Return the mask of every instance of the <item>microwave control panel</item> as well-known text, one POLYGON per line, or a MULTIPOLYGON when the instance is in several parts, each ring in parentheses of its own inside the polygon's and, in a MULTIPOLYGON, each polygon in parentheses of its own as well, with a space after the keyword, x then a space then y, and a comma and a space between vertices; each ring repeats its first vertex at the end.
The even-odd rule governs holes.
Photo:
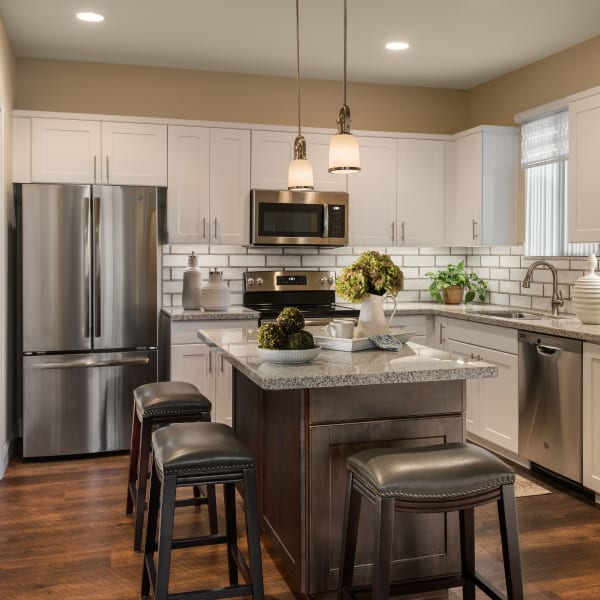
POLYGON ((345 213, 345 205, 328 205, 328 217, 329 221, 328 226, 328 238, 345 238, 345 220, 346 222, 345 213))

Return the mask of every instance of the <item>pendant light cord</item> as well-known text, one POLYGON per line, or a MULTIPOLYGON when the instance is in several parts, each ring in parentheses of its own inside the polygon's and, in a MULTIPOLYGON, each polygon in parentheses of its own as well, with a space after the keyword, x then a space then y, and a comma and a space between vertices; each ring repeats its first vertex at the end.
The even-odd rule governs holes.
POLYGON ((297 57, 297 100, 298 122, 298 135, 301 135, 301 109, 300 86, 300 44, 299 21, 299 0, 296 0, 296 37, 297 45, 296 43, 297 57))
POLYGON ((343 104, 346 105, 347 103, 346 93, 347 87, 347 0, 344 0, 344 53, 343 58, 344 64, 343 75, 344 83, 343 81, 344 89, 343 104))

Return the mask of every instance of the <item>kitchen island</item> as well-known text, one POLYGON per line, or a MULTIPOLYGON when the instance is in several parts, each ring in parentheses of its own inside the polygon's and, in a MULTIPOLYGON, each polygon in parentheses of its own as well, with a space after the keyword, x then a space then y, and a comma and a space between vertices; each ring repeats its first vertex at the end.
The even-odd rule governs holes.
MULTIPOLYGON (((256 455, 259 484, 259 507, 263 527, 290 577, 293 590, 305 595, 319 595, 331 593, 336 587, 346 474, 345 461, 350 454, 369 447, 403 447, 460 441, 464 439, 465 386, 467 379, 493 377, 497 375, 496 367, 456 357, 449 353, 410 343, 406 344, 397 353, 372 349, 359 352, 323 351, 312 361, 305 364, 273 364, 261 361, 257 355, 256 329, 211 329, 197 332, 201 340, 220 349, 233 366, 234 429, 256 455)), ((458 529, 456 515, 405 515, 396 518, 402 534, 397 536, 393 553, 392 578, 434 575, 458 570, 458 529)), ((370 579, 372 527, 371 505, 364 505, 360 528, 355 581, 362 584, 370 579)))

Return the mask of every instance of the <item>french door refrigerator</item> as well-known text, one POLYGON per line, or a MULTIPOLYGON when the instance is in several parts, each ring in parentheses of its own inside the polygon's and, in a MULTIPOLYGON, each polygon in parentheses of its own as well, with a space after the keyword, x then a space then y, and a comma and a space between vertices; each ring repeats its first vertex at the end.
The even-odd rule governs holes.
POLYGON ((34 457, 103 452, 127 449, 130 444, 133 390, 141 384, 157 380, 157 250, 158 244, 157 189, 125 186, 25 184, 15 187, 20 220, 23 434, 23 456, 34 457))

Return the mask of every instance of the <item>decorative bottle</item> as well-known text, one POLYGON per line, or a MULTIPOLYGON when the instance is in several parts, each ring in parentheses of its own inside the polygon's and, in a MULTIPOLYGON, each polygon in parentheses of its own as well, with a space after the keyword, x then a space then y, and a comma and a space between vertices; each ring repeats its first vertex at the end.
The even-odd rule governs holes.
POLYGON ((209 282, 202 288, 201 297, 202 306, 205 310, 212 311, 222 311, 228 309, 231 303, 231 293, 228 287, 222 279, 222 272, 215 270, 209 272, 209 282))
POLYGON ((577 280, 574 285, 572 293, 572 302, 573 308, 578 319, 585 324, 600 324, 600 278, 595 272, 597 265, 597 257, 593 254, 586 259, 588 270, 587 274, 577 280))
POLYGON ((185 270, 183 276, 183 281, 182 304, 184 309, 189 310, 196 310, 201 308, 201 290, 202 286, 201 277, 201 272, 197 265, 197 257, 193 251, 188 258, 188 266, 185 270))

